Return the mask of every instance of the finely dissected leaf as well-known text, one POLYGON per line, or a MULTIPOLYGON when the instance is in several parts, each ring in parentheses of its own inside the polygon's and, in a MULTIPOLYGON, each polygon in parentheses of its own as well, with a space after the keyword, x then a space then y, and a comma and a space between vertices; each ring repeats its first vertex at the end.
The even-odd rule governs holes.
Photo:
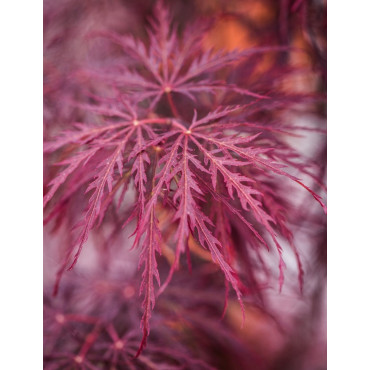
POLYGON ((146 345, 147 338, 150 332, 150 328, 149 321, 151 316, 151 312, 153 309, 155 304, 154 277, 157 281, 158 285, 160 285, 160 279, 156 259, 156 252, 160 253, 160 248, 159 244, 160 238, 160 232, 158 228, 154 213, 154 209, 152 209, 148 221, 148 228, 145 239, 143 243, 142 252, 140 256, 139 267, 144 263, 144 268, 142 276, 142 282, 140 288, 140 295, 144 292, 144 298, 143 305, 144 313, 142 317, 141 325, 143 332, 143 337, 139 348, 135 356, 138 357, 146 345))
POLYGON ((211 224, 211 221, 205 216, 200 217, 197 215, 195 216, 196 222, 195 228, 196 228, 198 232, 199 241, 202 246, 209 249, 213 258, 214 262, 218 264, 225 275, 227 280, 232 286, 236 294, 241 306, 243 314, 243 319, 245 314, 244 310, 244 306, 242 300, 242 295, 239 289, 238 281, 233 270, 229 265, 220 251, 221 246, 219 241, 214 237, 207 227, 205 223, 211 224))
MULTIPOLYGON (((199 181, 206 187, 208 191, 213 197, 218 202, 224 205, 229 211, 231 213, 237 217, 244 224, 249 228, 258 241, 268 248, 268 246, 266 242, 258 232, 249 221, 245 218, 240 210, 232 205, 229 198, 220 192, 215 190, 201 178, 198 177, 199 181)), ((224 234, 227 229, 225 231, 225 224, 227 226, 227 220, 221 224, 224 225, 222 228, 217 228, 217 232, 222 233, 225 240, 224 234)), ((223 212, 221 212, 222 216, 217 219, 218 222, 225 217, 223 212)), ((230 230, 228 230, 228 234, 230 235, 230 230)))
POLYGON ((177 241, 175 255, 175 259, 172 265, 167 279, 161 288, 160 292, 163 291, 170 281, 174 272, 178 266, 181 254, 185 252, 187 245, 187 240, 190 228, 194 230, 196 223, 195 215, 200 212, 200 210, 193 195, 192 190, 198 197, 204 194, 196 182, 195 177, 189 166, 191 163, 208 174, 208 172, 189 150, 188 143, 189 139, 187 134, 183 134, 182 153, 182 157, 173 171, 173 175, 181 174, 177 182, 177 188, 173 197, 173 202, 175 203, 177 210, 174 216, 174 221, 179 221, 175 237, 177 241))
POLYGON ((239 88, 232 84, 226 84, 222 82, 216 82, 206 81, 200 80, 202 81, 180 84, 178 88, 176 86, 172 88, 173 91, 181 93, 189 97, 194 101, 196 101, 196 97, 191 93, 196 92, 206 92, 214 94, 219 90, 224 91, 232 91, 242 95, 250 96, 256 98, 264 99, 268 97, 255 93, 246 89, 239 88))
POLYGON ((317 195, 297 178, 287 173, 280 168, 285 167, 285 165, 277 163, 271 160, 263 159, 260 155, 271 149, 253 148, 245 148, 236 146, 239 144, 245 144, 254 139, 257 135, 253 137, 249 138, 236 138, 232 139, 228 138, 224 139, 220 139, 209 137, 205 137, 204 135, 196 134, 197 136, 207 140, 213 144, 217 145, 221 149, 226 149, 232 151, 240 157, 245 159, 256 166, 263 167, 276 173, 287 177, 297 183, 311 193, 313 196, 326 211, 325 206, 318 195, 317 195))
MULTIPOLYGON (((190 253, 193 249, 200 257, 196 265, 214 262, 223 273, 226 284, 225 314, 230 283, 244 312, 243 296, 255 291, 261 302, 261 286, 267 286, 256 277, 260 269, 269 274, 259 248, 273 242, 278 254, 280 290, 284 282, 283 239, 289 242, 297 261, 300 284, 303 285, 303 267, 291 228, 296 204, 287 189, 283 195, 282 188, 296 182, 306 190, 326 209, 323 201, 312 185, 301 180, 304 175, 323 188, 318 169, 291 147, 288 140, 307 132, 325 133, 324 129, 285 122, 283 113, 294 105, 305 101, 302 95, 288 96, 273 92, 276 80, 262 83, 272 75, 278 80, 281 70, 278 62, 271 61, 271 73, 262 73, 262 82, 255 82, 249 86, 249 71, 249 58, 256 54, 287 51, 287 47, 257 47, 243 51, 229 51, 207 49, 203 41, 210 24, 187 24, 180 36, 180 26, 174 23, 169 10, 159 1, 147 29, 147 42, 130 35, 121 35, 109 30, 89 35, 102 37, 114 43, 116 55, 97 65, 86 63, 79 75, 90 81, 81 82, 81 96, 68 96, 64 101, 77 112, 61 135, 46 140, 45 153, 63 168, 51 180, 43 202, 48 211, 46 221, 66 216, 69 209, 74 215, 73 219, 83 218, 78 225, 81 229, 76 242, 69 245, 64 249, 65 257, 56 273, 55 294, 64 271, 75 265, 93 227, 106 226, 111 236, 135 220, 133 248, 141 248, 138 264, 142 269, 140 291, 143 296, 141 325, 142 339, 136 354, 137 358, 145 348, 150 331, 150 321, 157 296, 163 293, 181 264, 181 258, 186 253, 190 267, 190 253), (162 250, 170 265, 167 277, 161 287, 157 259, 162 250), (129 206, 122 200, 127 193, 133 200, 129 206), (82 198, 86 207, 81 206, 82 198)), ((118 336, 111 327, 108 334, 116 341, 118 336)), ((103 246, 109 249, 110 236, 103 246)))
POLYGON ((150 164, 150 159, 147 153, 141 149, 144 147, 144 141, 142 133, 142 128, 139 126, 137 130, 137 143, 133 151, 137 150, 139 151, 133 164, 132 169, 132 174, 136 173, 134 179, 138 194, 138 206, 139 210, 138 215, 138 223, 139 225, 144 212, 145 202, 145 194, 146 190, 145 185, 147 181, 147 177, 145 169, 145 163, 150 164))
POLYGON ((215 156, 210 152, 208 152, 194 137, 193 140, 202 152, 203 152, 207 162, 209 162, 212 175, 212 179, 213 187, 216 188, 217 176, 217 171, 219 171, 223 176, 230 198, 234 198, 233 194, 235 189, 243 209, 247 211, 251 210, 257 222, 261 223, 272 238, 277 248, 279 256, 279 266, 280 272, 279 283, 281 290, 284 278, 283 271, 285 264, 282 257, 282 248, 276 239, 276 235, 269 222, 275 223, 275 221, 262 207, 261 202, 253 197, 253 195, 261 195, 261 193, 250 186, 244 185, 243 182, 250 182, 251 179, 237 173, 232 172, 225 166, 240 166, 241 162, 234 160, 225 159, 215 156))
MULTIPOLYGON (((154 208, 160 194, 163 189, 164 185, 168 189, 172 180, 174 176, 173 169, 176 165, 178 152, 181 142, 181 136, 179 136, 171 146, 171 149, 159 160, 158 164, 158 168, 161 168, 159 172, 155 175, 155 179, 156 183, 152 191, 150 200, 148 202, 146 208, 146 212, 150 211, 154 208)), ((145 218, 148 219, 149 215, 145 218)))
POLYGON ((103 80, 140 102, 149 101, 149 111, 155 108, 163 96, 167 97, 173 113, 176 117, 180 115, 172 96, 174 92, 184 95, 196 102, 194 93, 205 92, 212 95, 221 90, 261 99, 267 98, 266 96, 237 85, 220 80, 210 80, 207 76, 233 63, 237 63, 255 54, 276 51, 285 51, 287 47, 258 47, 245 51, 239 51, 235 50, 230 52, 209 50, 203 51, 202 40, 205 36, 208 25, 190 25, 184 31, 184 38, 179 40, 178 33, 178 27, 172 21, 168 10, 159 2, 156 7, 156 17, 149 20, 150 26, 147 30, 150 45, 146 45, 141 41, 136 39, 129 35, 120 35, 110 31, 103 31, 90 36, 99 36, 107 39, 120 46, 126 57, 131 58, 133 63, 129 67, 121 66, 107 70, 86 70, 86 73, 92 77, 103 80), (193 32, 196 26, 199 32, 193 32))
POLYGON ((95 222, 101 213, 102 199, 103 201, 105 187, 108 187, 109 192, 112 192, 113 182, 113 171, 116 165, 122 177, 122 152, 124 152, 127 142, 134 131, 132 127, 118 145, 111 156, 106 161, 106 163, 99 165, 103 168, 98 174, 96 179, 90 183, 86 191, 87 192, 94 190, 92 196, 90 197, 88 210, 87 210, 84 223, 83 230, 80 235, 78 241, 79 246, 72 263, 69 268, 70 270, 75 265, 82 249, 83 245, 87 240, 89 232, 93 227, 95 222))
POLYGON ((239 110, 243 107, 238 105, 236 106, 218 107, 216 110, 209 113, 206 116, 199 120, 197 120, 197 115, 196 110, 194 114, 192 123, 189 128, 191 130, 199 126, 210 122, 226 116, 229 114, 239 110))
POLYGON ((69 166, 59 173, 58 176, 53 179, 49 184, 51 187, 47 194, 44 197, 44 208, 50 200, 61 185, 65 182, 67 177, 75 171, 78 167, 87 163, 94 155, 100 148, 93 148, 91 149, 77 153, 75 156, 69 159, 59 162, 59 165, 67 165, 69 166))

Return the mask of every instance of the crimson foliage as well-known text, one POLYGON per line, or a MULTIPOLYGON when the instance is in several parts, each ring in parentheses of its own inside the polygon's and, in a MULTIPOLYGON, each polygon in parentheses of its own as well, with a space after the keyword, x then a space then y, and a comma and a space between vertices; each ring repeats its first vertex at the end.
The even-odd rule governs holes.
MULTIPOLYGON (((109 31, 97 32, 89 35, 91 41, 111 43, 118 57, 93 67, 84 68, 80 73, 91 81, 92 88, 81 99, 69 98, 68 103, 83 112, 73 127, 48 141, 45 146, 45 153, 59 153, 57 165, 63 167, 54 177, 44 198, 47 221, 66 213, 81 189, 85 190, 86 208, 80 207, 79 235, 69 247, 58 272, 54 291, 56 295, 62 275, 76 264, 91 230, 100 226, 110 212, 124 209, 124 219, 117 222, 121 228, 135 221, 133 248, 141 248, 139 267, 143 268, 140 293, 143 297, 141 326, 143 334, 136 356, 140 355, 146 344, 150 329, 150 320, 157 296, 166 289, 185 254, 191 270, 190 238, 210 253, 213 261, 223 272, 227 286, 231 285, 242 308, 244 297, 252 287, 245 277, 238 259, 240 246, 235 242, 235 225, 243 227, 249 252, 261 257, 261 248, 277 250, 279 271, 278 284, 282 289, 284 278, 283 245, 290 245, 296 257, 299 270, 299 282, 303 285, 303 270, 287 219, 294 214, 295 200, 289 196, 292 183, 304 189, 325 209, 322 199, 302 181, 302 177, 318 183, 312 164, 298 153, 289 143, 288 139, 313 128, 292 125, 269 115, 271 111, 280 111, 313 97, 299 95, 289 96, 271 91, 264 83, 254 83, 256 91, 249 87, 245 75, 253 71, 256 56, 268 54, 273 61, 275 56, 286 52, 287 48, 263 46, 241 51, 225 51, 205 50, 203 41, 208 25, 192 24, 182 30, 173 22, 168 10, 160 2, 147 32, 147 42, 109 31), (157 261, 163 242, 173 248, 174 258, 162 286, 157 261), (158 219, 158 214, 164 210, 169 214, 176 231, 168 233, 158 219), (137 199, 129 209, 125 204, 124 196, 133 188, 137 199)), ((277 69, 265 72, 275 76, 277 69)), ((117 335, 110 329, 112 338, 117 335)))

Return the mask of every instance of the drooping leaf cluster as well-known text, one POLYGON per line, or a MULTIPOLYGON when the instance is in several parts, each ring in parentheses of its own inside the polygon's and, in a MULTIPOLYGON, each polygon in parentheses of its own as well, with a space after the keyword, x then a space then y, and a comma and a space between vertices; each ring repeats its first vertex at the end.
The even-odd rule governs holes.
POLYGON ((262 248, 277 250, 280 290, 283 286, 285 265, 283 244, 291 246, 297 259, 301 285, 303 280, 303 273, 299 254, 294 244, 286 217, 294 205, 294 198, 285 204, 281 200, 282 193, 288 200, 295 185, 304 189, 325 209, 322 199, 302 181, 301 177, 319 183, 310 163, 299 155, 286 139, 310 128, 261 119, 270 110, 302 100, 271 96, 265 91, 251 91, 248 86, 238 85, 229 75, 233 69, 239 68, 253 55, 285 52, 286 48, 260 47, 244 51, 218 51, 205 49, 204 43, 207 27, 192 24, 181 32, 165 7, 160 2, 156 9, 156 18, 150 20, 146 42, 127 35, 104 31, 89 36, 93 39, 102 39, 117 46, 121 57, 113 59, 111 64, 86 68, 81 72, 97 84, 84 101, 73 100, 68 103, 85 113, 79 122, 46 143, 44 151, 58 157, 57 165, 62 167, 50 183, 44 199, 47 221, 67 211, 66 207, 75 201, 77 195, 83 188, 85 205, 80 208, 81 214, 76 240, 67 248, 57 276, 55 287, 56 294, 63 273, 75 266, 92 230, 102 224, 112 211, 121 210, 124 217, 117 221, 122 228, 134 222, 133 248, 140 248, 139 266, 142 270, 140 293, 143 297, 142 340, 136 355, 140 354, 145 346, 150 329, 150 320, 157 296, 164 291, 185 256, 191 269, 190 241, 209 252, 213 261, 223 272, 227 286, 231 286, 243 308, 243 297, 249 288, 245 280, 245 272, 240 270, 237 257, 241 247, 235 243, 235 225, 242 225, 248 238, 246 243, 258 257, 262 248), (159 276, 158 259, 164 244, 173 250, 173 258, 167 276, 159 276), (159 221, 159 214, 164 208, 170 216, 170 222, 176 227, 173 233, 166 232, 159 221), (127 207, 124 197, 133 190, 135 194, 135 203, 127 207))

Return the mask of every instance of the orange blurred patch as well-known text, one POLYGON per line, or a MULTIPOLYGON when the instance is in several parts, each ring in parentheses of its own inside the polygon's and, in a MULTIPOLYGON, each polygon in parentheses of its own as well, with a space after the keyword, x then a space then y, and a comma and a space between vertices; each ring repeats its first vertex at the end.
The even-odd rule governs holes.
POLYGON ((211 48, 228 50, 228 51, 236 49, 244 49, 249 47, 253 44, 253 40, 250 35, 247 29, 238 21, 234 19, 224 19, 219 21, 218 21, 211 31, 209 32, 204 41, 204 48, 209 49, 211 48))
POLYGON ((299 50, 294 50, 290 52, 289 58, 289 62, 293 67, 306 68, 310 68, 312 65, 312 61, 310 56, 307 52, 309 47, 301 32, 296 32, 294 35, 291 46, 296 49, 301 49, 299 50))
POLYGON ((260 26, 264 26, 271 22, 275 19, 276 15, 272 7, 270 7, 264 2, 260 0, 253 0, 251 1, 239 1, 237 5, 237 10, 239 14, 244 15, 253 21, 256 25, 260 26))
POLYGON ((239 303, 230 299, 227 312, 227 318, 231 325, 239 335, 242 340, 256 353, 271 361, 276 357, 281 350, 285 342, 283 334, 279 330, 276 324, 272 318, 256 307, 250 306, 245 306, 245 322, 243 328, 242 325, 243 318, 239 303))
POLYGON ((308 52, 310 48, 303 36, 302 32, 296 32, 293 37, 291 46, 297 50, 292 50, 289 54, 289 63, 296 71, 286 76, 277 87, 282 91, 286 93, 316 93, 320 78, 318 73, 312 70, 312 60, 308 52))

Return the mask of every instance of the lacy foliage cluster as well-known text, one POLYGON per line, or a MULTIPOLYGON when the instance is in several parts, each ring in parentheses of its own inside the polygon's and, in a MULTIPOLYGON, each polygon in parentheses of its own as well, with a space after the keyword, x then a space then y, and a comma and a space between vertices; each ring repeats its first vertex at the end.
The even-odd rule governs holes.
MULTIPOLYGON (((289 201, 289 183, 297 184, 312 194, 313 198, 325 208, 320 197, 292 173, 300 174, 317 182, 311 164, 301 158, 285 139, 311 128, 285 124, 277 119, 269 120, 263 118, 265 113, 301 101, 302 97, 289 97, 269 94, 267 90, 251 91, 229 71, 244 71, 243 62, 248 67, 248 59, 256 55, 269 53, 273 55, 284 52, 284 48, 263 47, 231 52, 204 50, 203 39, 208 27, 194 24, 180 32, 165 7, 159 5, 147 31, 148 43, 130 36, 106 32, 95 33, 91 38, 112 42, 119 55, 112 62, 96 68, 87 68, 82 72, 96 83, 93 91, 88 92, 84 101, 73 100, 68 103, 86 113, 74 126, 46 143, 45 153, 61 153, 57 165, 62 167, 51 182, 44 200, 49 220, 65 210, 65 206, 81 188, 85 189, 87 204, 80 222, 78 238, 69 247, 59 270, 55 287, 56 294, 63 272, 75 265, 92 229, 100 226, 111 208, 123 208, 125 194, 134 187, 136 198, 134 206, 125 210, 125 218, 119 227, 135 222, 133 248, 141 248, 139 266, 143 269, 140 293, 143 297, 143 314, 141 324, 143 336, 137 355, 145 347, 150 328, 149 322, 157 295, 165 289, 185 254, 191 270, 189 238, 209 252, 213 260, 223 272, 226 282, 231 285, 242 307, 243 295, 248 292, 243 273, 238 270, 238 249, 233 236, 234 224, 243 225, 250 248, 258 256, 260 248, 276 248, 278 259, 280 289, 284 281, 283 239, 288 240, 297 258, 301 285, 303 277, 302 266, 286 219, 294 204, 294 199, 289 201), (164 242, 175 251, 167 278, 161 286, 157 260, 164 242), (165 233, 158 220, 158 213, 165 208, 176 230, 172 233, 165 233)), ((113 329, 107 328, 108 334, 116 341, 116 334, 113 329)))

